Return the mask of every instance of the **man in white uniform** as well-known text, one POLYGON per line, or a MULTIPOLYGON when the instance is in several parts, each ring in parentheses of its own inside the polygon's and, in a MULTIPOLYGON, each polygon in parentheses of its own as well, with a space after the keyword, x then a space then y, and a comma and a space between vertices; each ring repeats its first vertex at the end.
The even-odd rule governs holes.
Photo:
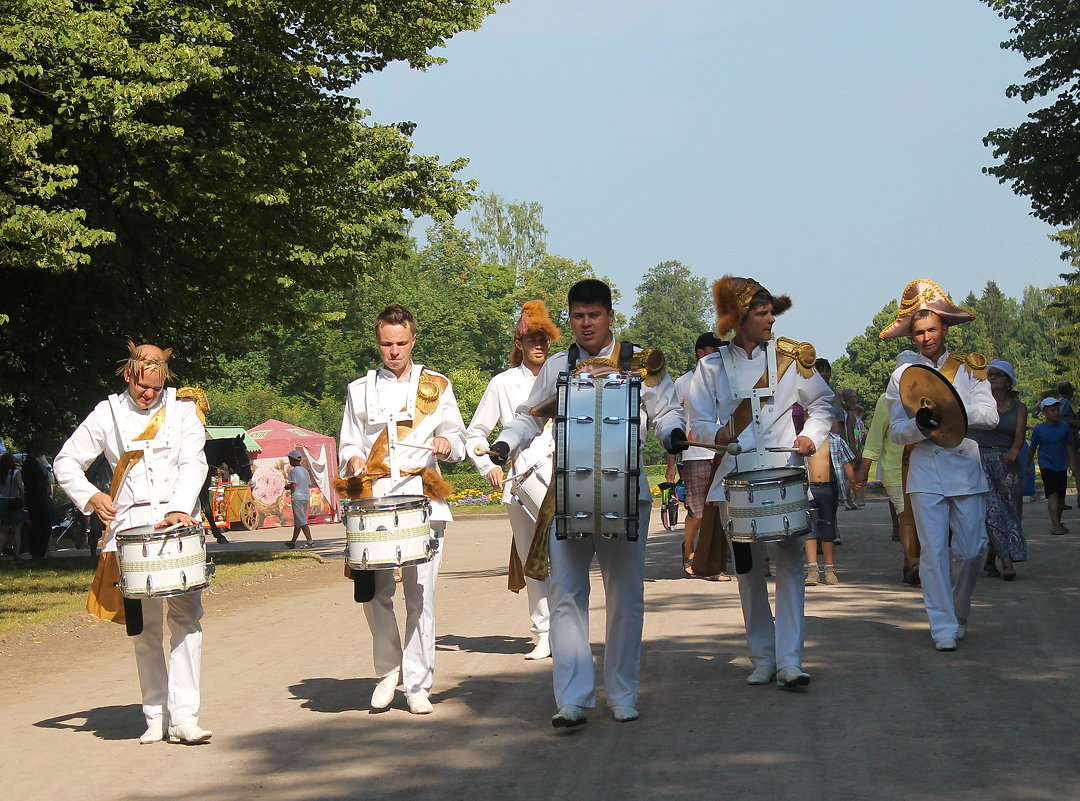
POLYGON ((453 520, 445 500, 450 488, 439 474, 437 461, 460 462, 465 456, 465 429, 449 379, 411 360, 416 341, 414 316, 407 309, 392 303, 376 317, 375 335, 383 367, 349 384, 341 430, 339 454, 343 477, 363 477, 367 496, 428 495, 431 505, 430 524, 441 545, 430 561, 401 569, 401 581, 406 607, 404 651, 392 603, 396 585, 392 569, 374 570, 375 596, 363 606, 372 635, 374 665, 380 679, 371 697, 371 709, 385 709, 392 703, 397 685, 402 683, 410 712, 421 715, 433 712, 429 697, 434 677, 435 651, 434 594, 443 551, 445 523, 453 520))
MULTIPOLYGON (((725 276, 713 284, 718 330, 721 337, 734 330, 733 341, 699 363, 692 382, 690 397, 690 425, 695 441, 727 445, 736 441, 745 453, 724 455, 707 498, 720 505, 724 520, 729 518, 722 480, 732 471, 801 465, 825 441, 832 423, 829 401, 833 392, 814 368, 815 354, 812 346, 783 338, 773 343, 772 327, 776 317, 792 306, 788 296, 775 297, 753 279, 725 276), (797 402, 807 415, 801 433, 796 436, 791 410, 797 402), (766 448, 794 448, 798 453, 766 452, 766 448)), ((764 543, 732 543, 748 647, 754 668, 746 683, 753 685, 769 684, 774 678, 782 689, 797 689, 809 683, 811 676, 801 668, 805 632, 803 552, 801 538, 792 537, 773 544, 773 567, 776 577, 775 620, 769 603, 764 543)))
MULTIPOLYGON (((900 376, 912 366, 904 363, 893 372, 886 391, 890 420, 889 436, 895 443, 911 446, 905 486, 921 548, 919 574, 932 637, 937 651, 954 651, 966 632, 973 589, 983 561, 987 539, 985 523, 985 494, 988 490, 977 443, 967 437, 955 448, 945 448, 930 440, 931 431, 941 421, 928 409, 920 409, 917 417, 908 417, 899 394, 900 376), (950 577, 950 529, 952 554, 957 563, 956 576, 950 577)), ((974 320, 974 313, 955 306, 937 284, 925 278, 911 282, 903 291, 898 318, 878 335, 884 340, 908 335, 919 353, 914 362, 936 369, 949 379, 965 406, 969 427, 991 429, 998 424, 998 411, 986 375, 986 358, 979 354, 949 353, 945 343, 949 326, 974 320)))
MULTIPOLYGON (((493 377, 480 400, 466 434, 469 457, 495 490, 503 489, 503 501, 511 526, 517 566, 527 559, 536 523, 526 510, 511 495, 509 481, 504 488, 504 470, 486 455, 488 438, 496 426, 507 426, 512 422, 517 410, 526 400, 547 357, 550 342, 558 340, 561 334, 550 318, 544 301, 536 300, 524 304, 514 334, 514 348, 511 357, 511 368, 493 377)), ((548 582, 525 577, 532 633, 537 639, 536 645, 525 657, 528 661, 550 657, 548 582)), ((512 480, 540 462, 544 481, 550 485, 552 470, 551 455, 554 449, 554 440, 549 426, 519 454, 510 467, 508 479, 512 480)))
MULTIPOLYGON (((87 514, 94 511, 107 527, 102 552, 117 551, 116 533, 138 526, 196 525, 200 510, 199 495, 208 469, 204 454, 205 432, 193 404, 176 400, 176 390, 163 387, 171 375, 167 362, 171 353, 151 345, 129 345, 129 356, 119 371, 128 385, 127 390, 100 402, 64 445, 54 461, 55 476, 75 506, 87 514), (102 452, 114 471, 113 495, 101 491, 87 480, 84 472, 102 452), (139 456, 126 471, 116 469, 119 462, 131 451, 139 456)), ((201 590, 162 599, 142 599, 143 631, 134 638, 146 729, 139 742, 146 745, 167 738, 170 742, 194 744, 208 741, 213 733, 199 727, 202 618, 201 590), (167 658, 162 648, 163 607, 167 601, 171 648, 167 658)))
MULTIPOLYGON (((589 638, 588 606, 590 589, 590 566, 595 554, 603 577, 606 598, 607 632, 604 661, 605 688, 614 719, 621 722, 636 720, 644 605, 643 588, 644 559, 652 497, 643 470, 638 480, 638 541, 594 535, 560 540, 553 533, 549 540, 551 621, 550 638, 552 651, 554 693, 558 710, 551 723, 558 728, 585 724, 588 710, 596 705, 594 668, 589 638)), ((610 359, 613 369, 629 369, 622 362, 622 350, 611 331, 614 320, 609 286, 594 278, 576 283, 568 292, 570 324, 576 343, 568 352, 557 353, 545 362, 524 405, 492 446, 496 463, 505 463, 510 454, 528 445, 543 429, 545 421, 528 413, 556 394, 558 377, 587 359, 610 359)), ((642 384, 639 400, 661 443, 671 452, 673 442, 685 441, 685 425, 670 377, 662 364, 642 384)), ((644 440, 645 426, 639 431, 644 440)))

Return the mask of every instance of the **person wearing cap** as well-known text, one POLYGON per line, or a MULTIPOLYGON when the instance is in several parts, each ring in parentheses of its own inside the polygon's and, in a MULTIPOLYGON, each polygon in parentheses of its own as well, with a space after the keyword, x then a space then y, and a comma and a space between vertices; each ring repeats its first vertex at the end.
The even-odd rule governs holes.
MULTIPOLYGON (((590 568, 595 556, 603 578, 607 619, 604 653, 604 682, 612 717, 619 722, 631 722, 639 718, 637 707, 644 608, 644 565, 652 498, 643 469, 637 477, 638 540, 593 535, 560 539, 552 533, 549 537, 552 674, 557 711, 550 721, 556 729, 585 725, 589 709, 596 706, 595 673, 590 642, 589 618, 590 568)), ((559 375, 589 366, 606 371, 644 370, 640 393, 641 410, 668 453, 685 449, 685 422, 662 353, 655 349, 648 351, 617 339, 612 331, 615 318, 610 286, 596 279, 583 279, 569 289, 567 297, 570 327, 576 341, 569 350, 552 355, 544 364, 525 403, 491 446, 496 464, 505 464, 511 454, 521 450, 542 432, 546 421, 529 413, 556 395, 559 375), (634 368, 634 355, 640 359, 649 356, 641 368, 634 368)), ((646 426, 639 427, 642 442, 646 435, 646 426)))
POLYGON ((393 569, 373 570, 374 596, 362 605, 372 636, 373 661, 379 680, 371 696, 371 710, 387 709, 393 702, 398 684, 402 684, 410 713, 423 716, 434 711, 429 697, 434 680, 436 650, 434 600, 445 541, 443 537, 447 523, 453 520, 447 500, 453 489, 440 474, 438 462, 458 462, 465 458, 465 429, 450 380, 445 376, 413 361, 412 354, 417 341, 415 320, 410 310, 393 302, 377 315, 373 328, 382 366, 349 384, 341 428, 339 454, 340 476, 361 484, 361 497, 427 495, 431 507, 428 523, 439 545, 429 562, 401 567, 401 585, 405 603, 404 648, 394 609, 395 582, 393 569), (398 446, 389 447, 391 428, 398 446))
POLYGON ((554 450, 554 439, 549 425, 517 456, 506 471, 486 455, 488 438, 497 426, 507 426, 512 422, 518 409, 526 400, 546 359, 551 342, 560 340, 560 331, 551 320, 545 303, 539 299, 524 304, 515 328, 510 368, 494 376, 484 391, 466 433, 467 454, 494 490, 502 490, 502 500, 510 522, 512 534, 510 565, 511 590, 519 592, 522 580, 527 593, 532 636, 536 638, 535 646, 524 657, 529 660, 545 659, 551 656, 549 636, 550 623, 548 582, 524 576, 522 565, 527 558, 533 538, 535 523, 526 510, 511 494, 512 480, 531 468, 542 470, 544 483, 550 484, 552 473, 551 455, 554 450))
POLYGON ((932 638, 937 651, 954 651, 966 633, 973 589, 980 569, 987 540, 985 521, 987 483, 976 442, 968 436, 954 448, 946 448, 931 439, 932 430, 940 424, 941 417, 931 409, 922 409, 912 418, 905 409, 899 391, 901 375, 915 364, 931 367, 951 383, 965 408, 969 428, 991 429, 998 425, 999 415, 986 375, 987 359, 980 354, 951 353, 945 345, 949 327, 974 320, 974 312, 956 306, 938 285, 926 278, 909 282, 902 294, 897 318, 879 334, 881 340, 909 336, 918 354, 912 364, 903 364, 892 373, 886 392, 890 418, 889 437, 898 444, 910 447, 905 490, 912 511, 921 548, 919 575, 932 638), (957 564, 956 577, 950 577, 950 550, 957 564))
MULTIPOLYGON (((816 356, 813 346, 785 338, 773 339, 774 320, 792 306, 789 296, 775 296, 753 279, 728 275, 712 284, 718 332, 722 337, 734 331, 732 341, 699 363, 690 388, 690 425, 696 441, 726 446, 736 442, 744 453, 723 455, 707 496, 709 502, 718 503, 725 523, 729 518, 724 492, 724 477, 735 471, 749 470, 764 462, 773 469, 801 465, 824 444, 832 425, 830 400, 834 392, 814 368, 816 356), (806 422, 796 435, 792 414, 795 403, 803 407, 806 422)), ((732 543, 748 650, 754 667, 746 683, 762 686, 776 680, 780 688, 794 690, 807 686, 812 676, 802 668, 805 633, 803 547, 800 537, 791 537, 772 544, 775 579, 775 615, 769 600, 764 542, 732 543)))
MULTIPOLYGON (((696 539, 699 532, 709 490, 713 451, 702 448, 689 447, 682 455, 681 475, 685 485, 685 504, 687 512, 684 527, 684 541, 682 545, 682 566, 687 575, 693 575, 691 565, 694 555, 696 539)), ((726 343, 711 331, 700 334, 695 343, 696 361, 694 370, 685 373, 674 381, 676 393, 684 412, 688 414, 690 388, 697 366, 703 358, 716 352, 726 343)), ((716 581, 730 581, 730 576, 721 573, 707 578, 716 581)))
MULTIPOLYGON (((1059 406, 1061 420, 1069 425, 1075 438, 1080 436, 1080 422, 1073 408, 1072 401, 1075 390, 1073 384, 1066 379, 1058 383, 1056 394, 1060 401, 1059 406)), ((1075 448, 1069 450, 1069 471, 1073 474, 1074 484, 1080 476, 1080 463, 1077 458, 1077 452, 1075 448)), ((1066 503, 1062 508, 1067 510, 1073 508, 1066 503)))
MULTIPOLYGON (((101 558, 116 559, 118 532, 144 526, 197 525, 201 491, 208 469, 204 454, 205 431, 193 403, 177 400, 177 391, 164 385, 173 376, 168 364, 171 350, 128 342, 129 352, 118 371, 127 385, 126 391, 111 396, 97 405, 64 444, 53 463, 57 481, 79 511, 95 514, 106 526, 101 558), (103 453, 112 471, 112 492, 101 491, 88 478, 85 472, 103 453)), ((138 742, 150 744, 166 739, 174 743, 194 744, 208 741, 213 734, 199 725, 202 640, 202 590, 133 601, 141 605, 142 631, 133 637, 146 727, 138 742), (164 604, 168 605, 169 652, 163 651, 164 604)))
POLYGON ((986 524, 989 544, 985 565, 986 575, 1010 581, 1016 578, 1014 563, 1025 561, 1027 557, 1026 541, 1021 522, 1023 497, 1020 452, 1026 438, 1028 410, 1015 391, 1016 376, 1012 364, 1003 360, 993 360, 988 364, 987 377, 999 414, 999 424, 993 429, 971 429, 971 436, 978 444, 983 467, 988 483, 986 524), (996 559, 1001 561, 1001 570, 997 570, 996 559))
POLYGON ((296 546, 296 542, 301 531, 305 534, 306 542, 302 548, 312 548, 314 543, 307 517, 310 499, 310 486, 311 480, 309 472, 302 464, 302 454, 297 448, 288 453, 289 468, 287 488, 290 492, 293 521, 293 532, 291 540, 285 546, 293 550, 296 546))
POLYGON ((1030 445, 1027 458, 1029 466, 1038 455, 1039 471, 1043 482, 1052 534, 1060 536, 1069 532, 1061 520, 1066 491, 1070 451, 1075 447, 1076 440, 1069 425, 1060 418, 1060 398, 1050 397, 1043 400, 1040 405, 1044 420, 1033 428, 1030 438, 1030 445))

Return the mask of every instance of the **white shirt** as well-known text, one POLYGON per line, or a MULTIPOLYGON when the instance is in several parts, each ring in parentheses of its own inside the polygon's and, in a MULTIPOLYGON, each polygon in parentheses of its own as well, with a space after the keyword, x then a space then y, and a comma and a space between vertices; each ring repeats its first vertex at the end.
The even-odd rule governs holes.
MULTIPOLYGON (((488 447, 488 438, 497 425, 508 426, 514 419, 518 408, 525 403, 537 377, 523 364, 495 375, 485 390, 466 432, 467 453, 482 476, 486 476, 495 466, 487 454, 477 455, 476 448, 481 447, 485 452, 488 447)), ((548 425, 513 461, 507 477, 514 477, 551 455, 554 450, 553 426, 548 425)), ((509 483, 503 490, 503 503, 509 502, 511 497, 509 483)))
MULTIPOLYGON (((805 409, 806 419, 800 436, 808 437, 817 448, 824 442, 831 427, 832 421, 829 399, 834 392, 815 370, 808 379, 799 374, 798 365, 792 364, 778 381, 774 395, 767 399, 761 411, 763 443, 759 443, 754 425, 748 424, 737 440, 745 451, 774 447, 792 448, 796 437, 791 410, 796 401, 805 409)), ((722 351, 727 350, 731 355, 737 388, 745 390, 754 386, 767 367, 766 343, 762 343, 748 356, 744 348, 730 344, 699 361, 692 380, 690 396, 690 425, 696 439, 703 442, 713 442, 717 433, 729 420, 741 401, 733 397, 722 359, 722 351)), ((725 454, 715 475, 707 501, 724 501, 723 478, 735 469, 736 460, 733 455, 725 454)), ((802 465, 802 457, 792 453, 788 464, 802 465)))
POLYGON ((85 513, 93 511, 89 500, 100 490, 85 477, 85 471, 102 452, 113 470, 132 439, 144 431, 150 419, 164 403, 167 415, 157 435, 146 447, 143 458, 130 470, 114 501, 118 516, 108 530, 104 550, 116 550, 115 534, 133 526, 160 522, 168 512, 184 512, 198 518, 200 506, 199 496, 208 472, 204 454, 205 430, 197 416, 194 402, 175 400, 175 389, 169 388, 160 394, 156 404, 147 410, 139 409, 127 391, 100 402, 65 443, 54 461, 55 476, 74 505, 85 513), (145 507, 155 508, 151 520, 145 507))
MULTIPOLYGON (((925 435, 905 410, 899 396, 899 380, 904 371, 912 365, 905 364, 896 369, 891 376, 886 391, 890 419, 889 438, 901 445, 915 444, 910 456, 906 487, 907 492, 925 492, 948 496, 972 494, 986 492, 988 488, 977 444, 967 437, 956 448, 945 448, 936 444, 925 435)), ((975 378, 968 371, 966 364, 961 364, 952 383, 965 406, 969 427, 989 429, 996 427, 999 418, 997 408, 988 381, 975 378)), ((918 353, 914 363, 940 369, 950 354, 946 350, 936 362, 918 353)))
MULTIPOLYGON (((512 453, 530 443, 541 433, 546 422, 545 418, 535 417, 529 413, 529 409, 537 406, 557 393, 557 381, 560 373, 568 372, 568 353, 564 351, 551 356, 544 364, 525 403, 518 408, 513 422, 503 430, 498 439, 508 444, 512 453)), ((640 427, 640 437, 643 442, 650 423, 664 447, 670 445, 671 432, 679 428, 685 430, 686 424, 670 376, 666 373, 656 386, 650 387, 642 383, 640 390, 640 401, 645 416, 640 427)), ((651 500, 647 478, 642 470, 639 481, 639 499, 651 500)), ((614 339, 601 350, 597 357, 611 359, 615 343, 614 339)), ((581 361, 589 357, 583 353, 581 361)))
POLYGON ((297 465, 289 469, 288 479, 294 486, 290 493, 291 500, 310 500, 310 486, 311 478, 309 472, 301 465, 297 465))
MULTIPOLYGON (((677 397, 683 409, 686 418, 690 419, 689 401, 690 389, 696 366, 694 370, 685 373, 673 382, 677 397)), ((689 447, 683 452, 682 457, 683 462, 696 460, 711 461, 714 455, 713 451, 702 448, 689 447)), ((692 429, 687 434, 696 441, 706 441, 696 437, 692 429)))
MULTIPOLYGON (((403 413, 412 405, 422 365, 414 364, 400 379, 384 367, 375 373, 375 388, 369 392, 368 376, 353 381, 348 386, 339 444, 339 462, 342 475, 351 457, 358 456, 366 461, 376 440, 386 428, 387 414, 403 413)), ((450 443, 451 453, 444 461, 451 462, 461 461, 465 455, 465 429, 450 381, 446 379, 446 389, 441 392, 436 408, 428 414, 400 441, 429 446, 437 436, 443 437, 450 443)), ((395 449, 396 466, 402 473, 428 468, 438 471, 438 463, 432 451, 402 446, 395 449)), ((431 498, 431 519, 437 521, 453 521, 449 506, 443 501, 431 498)), ((437 372, 427 369, 428 374, 444 377, 437 372)), ((399 421, 412 419, 402 416, 399 421)))

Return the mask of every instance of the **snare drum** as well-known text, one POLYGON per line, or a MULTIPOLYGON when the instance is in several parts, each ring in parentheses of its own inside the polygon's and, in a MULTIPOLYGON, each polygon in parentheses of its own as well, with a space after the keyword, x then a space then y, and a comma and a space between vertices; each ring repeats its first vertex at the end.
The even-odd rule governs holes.
POLYGON ((728 537, 734 542, 775 542, 808 534, 811 529, 811 520, 807 478, 805 469, 788 467, 730 473, 723 481, 729 518, 728 537))
POLYGON ((548 491, 551 479, 552 466, 550 457, 546 457, 530 467, 522 473, 509 479, 511 483, 510 494, 513 500, 520 505, 534 523, 539 519, 541 506, 548 491))
POLYGON ((640 471, 640 376, 616 372, 602 377, 564 374, 557 381, 557 411, 555 419, 556 458, 555 532, 558 539, 587 537, 595 533, 608 538, 624 537, 630 541, 638 540, 638 486, 640 471))
POLYGON ((202 589, 209 585, 215 566, 207 560, 203 526, 196 524, 191 526, 175 526, 159 529, 146 525, 117 532, 116 539, 121 578, 120 588, 126 598, 153 598, 174 596, 202 589))
POLYGON ((431 560, 438 548, 429 523, 431 502, 424 495, 399 495, 344 500, 342 504, 347 539, 346 560, 348 567, 361 570, 386 569, 421 564, 431 560))

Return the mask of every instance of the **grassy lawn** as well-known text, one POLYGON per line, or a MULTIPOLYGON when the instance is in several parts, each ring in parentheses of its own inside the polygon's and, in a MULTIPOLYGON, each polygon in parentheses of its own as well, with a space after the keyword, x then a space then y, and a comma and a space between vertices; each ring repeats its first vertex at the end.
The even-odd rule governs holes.
MULTIPOLYGON (((84 612, 87 593, 92 582, 97 560, 88 556, 0 562, 0 639, 25 629, 45 627, 84 612)), ((273 569, 290 569, 316 557, 312 554, 283 551, 251 551, 213 554, 213 561, 217 567, 212 586, 265 573, 273 569)))

